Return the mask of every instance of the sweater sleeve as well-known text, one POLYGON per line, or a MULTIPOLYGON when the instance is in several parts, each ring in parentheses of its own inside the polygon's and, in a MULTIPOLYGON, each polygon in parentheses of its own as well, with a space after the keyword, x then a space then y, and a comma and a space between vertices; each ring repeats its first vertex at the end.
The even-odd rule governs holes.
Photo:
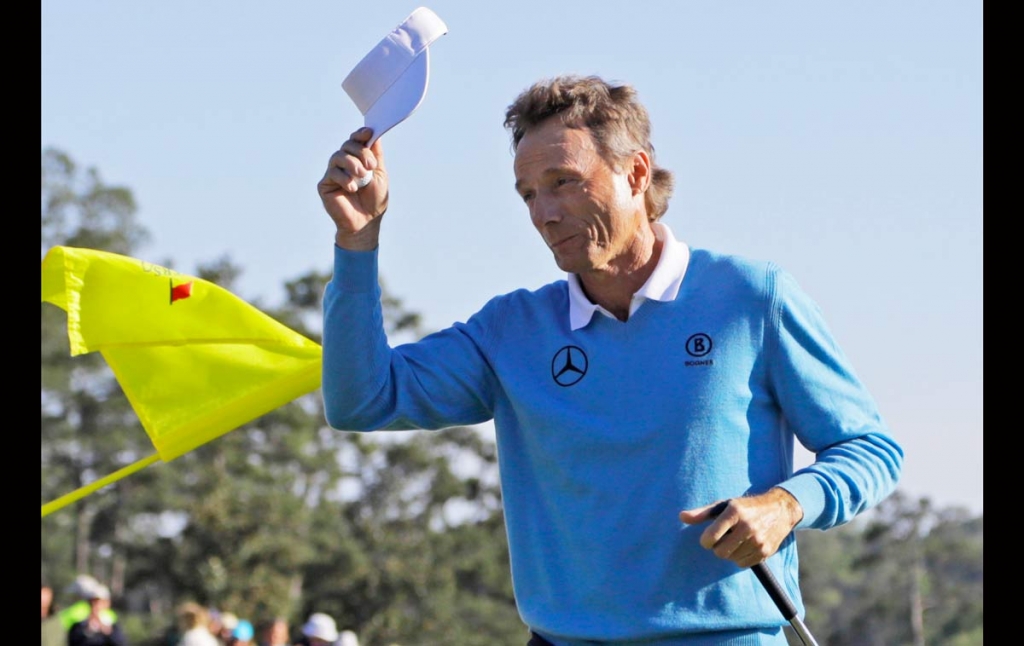
POLYGON ((873 399, 831 334, 818 307, 801 289, 789 274, 773 266, 769 278, 769 290, 772 294, 767 335, 770 379, 787 425, 802 445, 815 454, 815 461, 780 484, 800 502, 805 515, 795 529, 825 529, 846 523, 858 514, 874 506, 894 491, 902 470, 903 450, 890 433, 873 399))
POLYGON ((349 251, 334 246, 334 274, 324 291, 323 360, 322 390, 326 419, 331 428, 353 431, 431 429, 484 422, 493 416, 493 396, 496 380, 479 346, 487 331, 483 313, 415 342, 390 348, 384 328, 377 264, 377 251, 349 251))

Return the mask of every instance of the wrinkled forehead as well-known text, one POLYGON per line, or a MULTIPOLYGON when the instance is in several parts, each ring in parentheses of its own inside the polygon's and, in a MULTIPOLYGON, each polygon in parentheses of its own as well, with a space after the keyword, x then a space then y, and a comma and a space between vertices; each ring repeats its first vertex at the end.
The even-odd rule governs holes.
POLYGON ((514 162, 514 168, 517 179, 526 174, 566 166, 578 166, 594 156, 597 151, 595 143, 589 129, 566 127, 556 120, 548 120, 525 134, 517 147, 514 162))
POLYGON ((594 148, 595 144, 590 130, 585 127, 567 126, 558 119, 552 117, 531 128, 524 133, 516 148, 516 156, 534 149, 549 146, 570 145, 594 148))

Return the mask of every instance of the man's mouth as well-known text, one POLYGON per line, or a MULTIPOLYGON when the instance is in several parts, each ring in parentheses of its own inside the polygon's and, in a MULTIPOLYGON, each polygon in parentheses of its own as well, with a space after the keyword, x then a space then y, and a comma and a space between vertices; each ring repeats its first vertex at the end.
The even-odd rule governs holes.
POLYGON ((551 249, 555 249, 561 246, 568 241, 576 237, 576 234, 574 234, 561 239, 556 242, 552 243, 549 245, 551 249))

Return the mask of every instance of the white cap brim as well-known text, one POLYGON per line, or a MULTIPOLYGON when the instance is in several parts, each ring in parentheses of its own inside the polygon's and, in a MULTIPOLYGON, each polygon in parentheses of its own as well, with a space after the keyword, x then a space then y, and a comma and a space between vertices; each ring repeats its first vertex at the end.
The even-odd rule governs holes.
POLYGON ((391 32, 353 68, 342 84, 345 91, 364 116, 364 126, 374 130, 369 145, 390 129, 407 118, 418 108, 426 94, 429 78, 429 45, 448 30, 444 22, 428 8, 420 7, 391 32))
POLYGON ((323 626, 315 624, 311 624, 307 623, 303 629, 303 634, 308 637, 321 639, 329 642, 333 642, 337 640, 339 635, 336 629, 329 626, 323 626))

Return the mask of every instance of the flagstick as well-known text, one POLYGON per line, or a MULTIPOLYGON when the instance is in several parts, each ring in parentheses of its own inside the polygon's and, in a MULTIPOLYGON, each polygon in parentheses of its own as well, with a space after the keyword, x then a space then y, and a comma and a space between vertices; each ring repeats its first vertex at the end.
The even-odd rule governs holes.
POLYGON ((105 486, 129 475, 159 460, 160 456, 156 453, 121 469, 112 474, 78 489, 42 506, 41 517, 45 517, 50 513, 80 499, 105 486))

